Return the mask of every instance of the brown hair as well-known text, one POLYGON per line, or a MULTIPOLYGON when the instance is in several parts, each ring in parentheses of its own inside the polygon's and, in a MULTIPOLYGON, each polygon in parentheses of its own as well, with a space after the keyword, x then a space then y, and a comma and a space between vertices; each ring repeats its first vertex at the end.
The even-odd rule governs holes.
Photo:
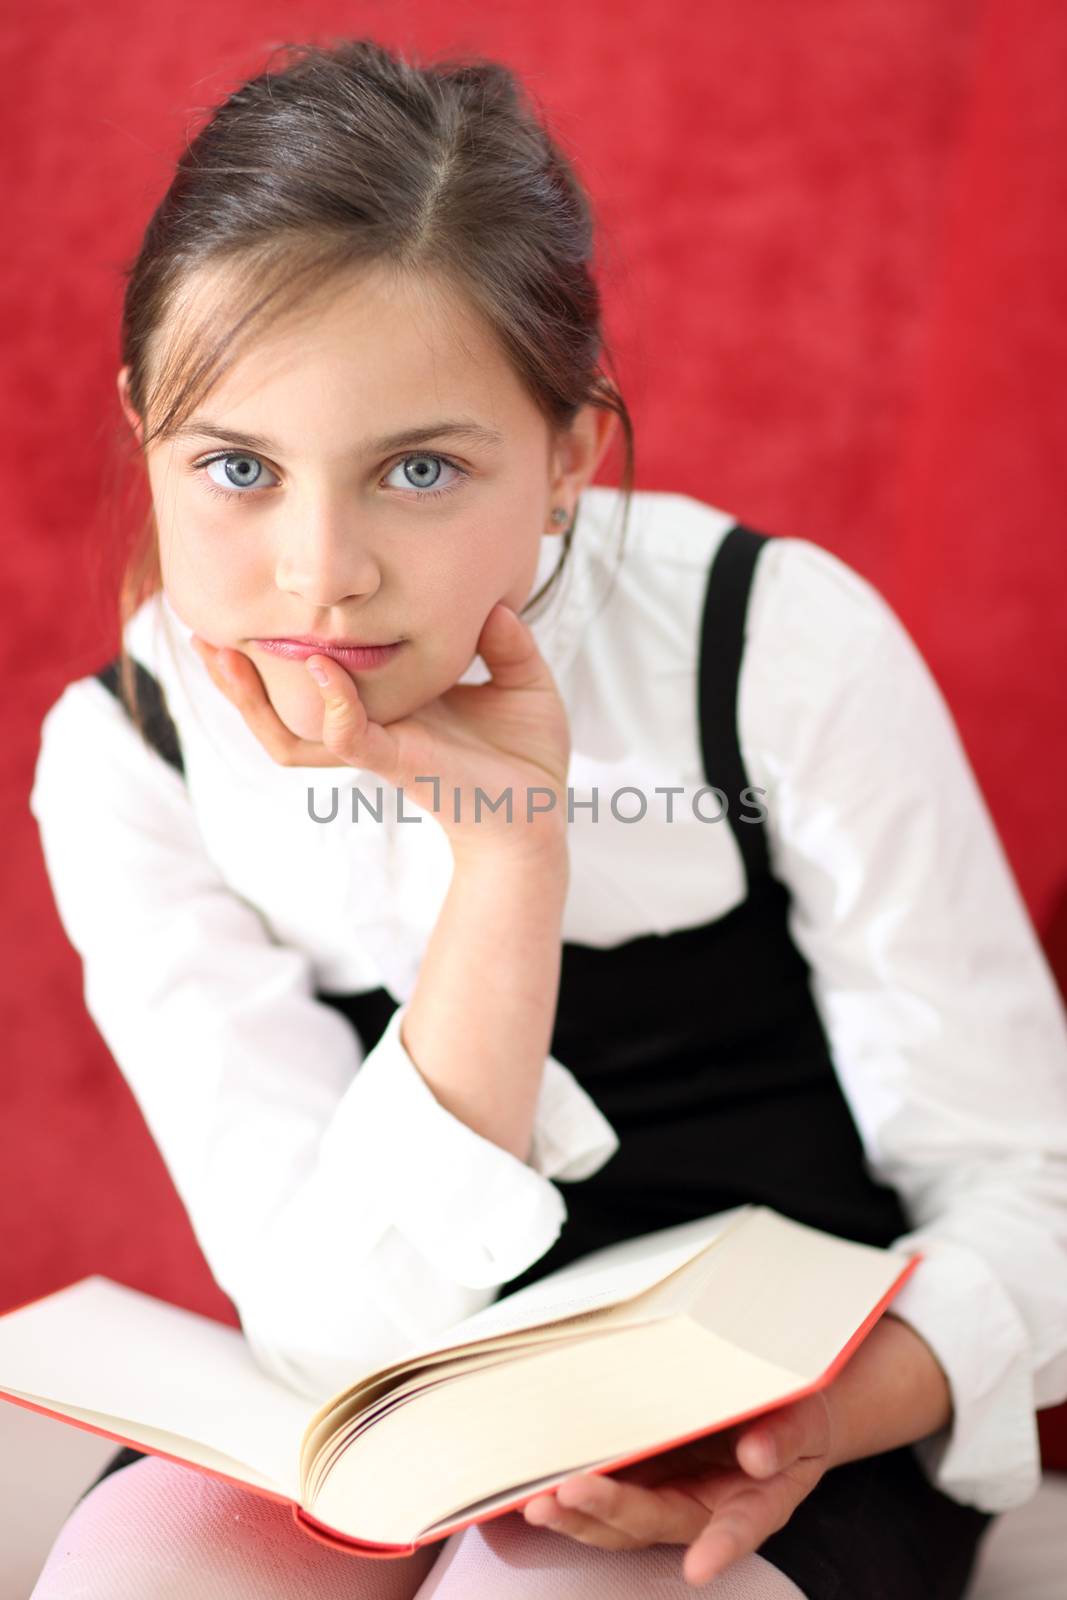
MULTIPOLYGON (((518 376, 552 428, 566 428, 585 403, 615 412, 623 426, 623 540, 626 534, 634 479, 634 435, 628 408, 602 362, 615 369, 602 335, 600 295, 592 274, 593 226, 590 204, 571 163, 543 125, 509 68, 482 58, 418 65, 363 37, 322 46, 283 44, 284 66, 252 77, 223 102, 180 156, 172 183, 152 216, 126 279, 121 330, 121 362, 129 367, 129 399, 144 424, 140 450, 178 426, 237 357, 244 340, 351 268, 384 262, 402 271, 431 272, 459 290, 491 326, 518 376), (192 325, 181 304, 191 273, 220 266, 225 286, 211 312, 192 325)), ((142 726, 133 670, 121 631, 132 614, 161 584, 154 517, 150 514, 125 558, 119 594, 121 677, 128 706, 142 726)), ((546 598, 562 573, 577 519, 562 533, 563 552, 554 574, 523 610, 546 598)))

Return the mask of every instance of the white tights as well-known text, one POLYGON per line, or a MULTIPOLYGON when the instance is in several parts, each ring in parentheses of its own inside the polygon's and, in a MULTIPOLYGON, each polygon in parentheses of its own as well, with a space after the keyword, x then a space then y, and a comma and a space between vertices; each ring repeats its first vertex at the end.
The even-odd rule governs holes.
POLYGON ((361 1558, 323 1546, 298 1528, 287 1505, 159 1457, 149 1456, 108 1475, 76 1505, 57 1536, 29 1600, 317 1600, 613 1600, 629 1594, 644 1600, 687 1600, 697 1592, 711 1600, 806 1600, 798 1586, 758 1554, 748 1554, 700 1589, 687 1584, 682 1574, 684 1545, 659 1544, 636 1550, 610 1551, 583 1544, 557 1531, 530 1526, 519 1511, 471 1526, 410 1556, 387 1560, 361 1558))

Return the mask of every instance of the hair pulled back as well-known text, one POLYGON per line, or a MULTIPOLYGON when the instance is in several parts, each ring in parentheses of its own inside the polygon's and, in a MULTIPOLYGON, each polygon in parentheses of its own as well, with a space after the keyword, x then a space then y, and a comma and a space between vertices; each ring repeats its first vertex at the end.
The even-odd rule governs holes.
MULTIPOLYGON (((594 231, 590 204, 569 160, 543 125, 510 69, 483 58, 415 64, 368 38, 279 46, 283 62, 248 80, 219 105, 179 158, 171 184, 152 216, 126 277, 121 326, 121 361, 129 370, 129 398, 142 423, 141 451, 180 425, 251 340, 274 320, 355 269, 384 265, 410 274, 431 274, 460 292, 491 327, 518 377, 552 429, 565 429, 586 403, 615 412, 624 432, 623 538, 628 521, 634 477, 634 429, 620 390, 606 371, 600 296, 593 274, 594 231), (186 294, 201 269, 219 269, 216 296, 207 314, 192 318, 186 294)), ((119 597, 120 627, 161 583, 154 518, 150 515, 125 560, 119 597)), ((140 722, 133 670, 120 634, 122 680, 128 703, 140 722)), ((525 611, 546 597, 561 575, 575 527, 564 530, 562 560, 525 611)))

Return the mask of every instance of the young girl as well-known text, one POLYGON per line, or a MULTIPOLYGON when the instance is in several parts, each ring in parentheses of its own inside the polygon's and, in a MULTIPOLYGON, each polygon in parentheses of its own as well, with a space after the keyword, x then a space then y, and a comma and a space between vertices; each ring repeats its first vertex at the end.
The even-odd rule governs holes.
POLYGON ((235 1304, 254 1359, 310 1399, 593 1248, 752 1201, 848 1238, 925 1253, 919 1268, 834 1383, 802 1402, 612 1474, 579 1473, 515 1511, 394 1561, 363 1560, 308 1539, 281 1504, 159 1457, 121 1450, 67 1518, 33 1598, 82 1597, 670 1597, 701 1587, 719 1600, 958 1599, 991 1516, 1031 1495, 1040 1473, 1034 1410, 1067 1397, 1067 1028, 1055 988, 943 699, 900 621, 867 581, 812 542, 760 534, 686 495, 633 491, 633 434, 624 400, 604 372, 589 206, 570 165, 499 64, 414 65, 365 40, 303 51, 235 92, 185 152, 128 277, 119 392, 149 478, 153 518, 126 577, 121 658, 66 688, 46 716, 32 799, 61 919, 84 962, 86 1002, 156 1138, 216 1280, 235 1304), (627 450, 623 490, 592 485, 617 421, 627 450))

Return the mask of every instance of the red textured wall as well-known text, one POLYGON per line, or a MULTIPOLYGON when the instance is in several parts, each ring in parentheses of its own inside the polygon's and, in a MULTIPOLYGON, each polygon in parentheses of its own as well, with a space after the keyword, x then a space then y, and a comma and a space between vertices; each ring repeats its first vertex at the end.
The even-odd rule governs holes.
MULTIPOLYGON (((64 683, 97 665, 116 644, 92 574, 133 510, 112 479, 120 267, 132 255, 188 126, 283 40, 363 33, 424 53, 476 51, 506 60, 524 75, 583 173, 600 214, 607 323, 638 430, 639 486, 690 492, 770 531, 810 537, 835 551, 878 584, 912 631, 944 688, 1032 914, 1062 982, 1067 974, 1067 871, 1063 519, 1067 468, 1067 12, 1052 0, 1027 6, 1025 28, 1006 0, 813 0, 799 8, 771 0, 516 5, 179 3, 158 9, 112 0, 103 8, 28 7, 10 25, 0 135, 15 159, 4 207, 9 243, 0 274, 10 332, 0 428, 6 551, 5 668, 10 683, 1 793, 8 896, 2 928, 6 1055, 0 1140, 0 1306, 12 1306, 94 1270, 233 1322, 234 1311, 212 1282, 144 1126, 81 1003, 79 964, 59 928, 26 802, 42 713, 64 683)), ((1047 1459, 1067 1466, 1063 1413, 1042 1417, 1047 1459)))

